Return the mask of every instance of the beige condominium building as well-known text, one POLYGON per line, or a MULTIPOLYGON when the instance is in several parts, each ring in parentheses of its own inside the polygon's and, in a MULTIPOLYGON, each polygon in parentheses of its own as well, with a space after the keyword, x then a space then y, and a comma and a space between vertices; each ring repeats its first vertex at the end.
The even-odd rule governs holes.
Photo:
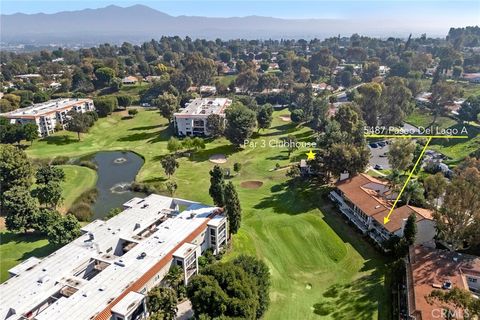
POLYGON ((94 104, 92 99, 85 99, 67 98, 65 99, 57 99, 48 101, 43 103, 35 104, 26 108, 22 108, 6 113, 0 115, 10 120, 10 123, 15 124, 35 123, 38 127, 38 132, 40 137, 48 136, 56 131, 54 130, 60 126, 64 129, 68 116, 68 112, 73 111, 82 113, 95 110, 94 104))
POLYGON ((220 116, 225 122, 225 110, 231 105, 232 100, 225 98, 197 98, 188 103, 181 111, 174 114, 174 124, 176 131, 179 136, 209 136, 210 134, 207 127, 207 119, 209 115, 216 114, 220 116))

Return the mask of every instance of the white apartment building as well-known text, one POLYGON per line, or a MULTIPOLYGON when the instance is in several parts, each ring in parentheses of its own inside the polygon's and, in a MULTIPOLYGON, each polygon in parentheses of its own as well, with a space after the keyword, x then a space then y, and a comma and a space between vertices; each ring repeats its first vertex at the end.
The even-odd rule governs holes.
POLYGON ((55 128, 59 125, 64 127, 67 119, 67 113, 72 110, 83 113, 89 111, 94 111, 95 109, 92 99, 85 99, 68 98, 52 100, 44 103, 35 104, 29 107, 19 109, 6 113, 0 115, 1 116, 9 119, 12 124, 19 123, 17 124, 35 123, 38 127, 39 136, 42 137, 47 136, 55 132, 55 128))
POLYGON ((222 213, 221 209, 186 200, 151 194, 145 198, 134 198, 124 204, 124 211, 107 221, 96 220, 82 228, 83 235, 43 259, 31 258, 9 270, 11 278, 0 285, 0 319, 5 320, 30 319, 41 320, 94 320, 129 320, 144 319, 148 313, 145 300, 147 292, 160 284, 172 265, 177 265, 184 269, 185 283, 198 272, 198 257, 210 247, 216 255, 227 242, 227 219, 222 213))
POLYGON ((188 103, 181 111, 174 114, 174 125, 179 136, 206 136, 210 135, 207 128, 207 119, 209 115, 216 114, 225 119, 225 109, 230 106, 232 102, 232 100, 225 98, 197 98, 188 103))

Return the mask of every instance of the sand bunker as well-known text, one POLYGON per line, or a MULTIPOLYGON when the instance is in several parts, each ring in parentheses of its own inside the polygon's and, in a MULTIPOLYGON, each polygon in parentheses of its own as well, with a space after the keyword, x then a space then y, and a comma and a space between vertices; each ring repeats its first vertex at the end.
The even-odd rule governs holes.
POLYGON ((222 154, 214 154, 216 155, 212 155, 209 159, 210 162, 218 164, 222 164, 227 162, 226 156, 222 154))
POLYGON ((290 115, 282 115, 278 117, 280 118, 280 119, 285 122, 291 122, 291 118, 290 115))
POLYGON ((244 188, 251 189, 255 189, 260 188, 263 184, 263 182, 262 181, 258 181, 255 180, 251 181, 244 181, 240 183, 240 186, 244 188))

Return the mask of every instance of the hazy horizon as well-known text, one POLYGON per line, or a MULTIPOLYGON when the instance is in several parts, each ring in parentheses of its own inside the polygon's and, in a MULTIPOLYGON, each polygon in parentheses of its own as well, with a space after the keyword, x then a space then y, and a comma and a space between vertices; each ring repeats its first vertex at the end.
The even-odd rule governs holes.
POLYGON ((417 28, 423 27, 446 29, 450 27, 456 27, 480 24, 480 1, 322 1, 204 1, 164 1, 152 0, 134 1, 124 0, 116 1, 100 0, 74 1, 6 0, 1 2, 1 13, 10 15, 16 13, 32 14, 39 13, 50 14, 65 11, 72 11, 102 8, 111 5, 126 7, 141 4, 173 16, 231 17, 260 16, 290 19, 325 19, 372 20, 372 24, 387 20, 391 20, 400 26, 411 24, 417 28))
POLYGON ((165 35, 189 36, 193 38, 222 39, 245 38, 249 39, 316 38, 323 38, 340 35, 349 36, 354 33, 374 37, 392 37, 407 38, 410 33, 416 38, 424 33, 431 37, 445 37, 451 27, 479 26, 480 1, 460 1, 456 2, 436 1, 297 1, 175 1, 135 1, 125 0, 115 1, 99 0, 73 1, 7 0, 1 2, 1 31, 2 41, 9 43, 30 43, 43 44, 54 43, 93 44, 108 41, 114 42, 131 41, 139 42, 165 35), (26 14, 13 14, 19 11, 26 14))

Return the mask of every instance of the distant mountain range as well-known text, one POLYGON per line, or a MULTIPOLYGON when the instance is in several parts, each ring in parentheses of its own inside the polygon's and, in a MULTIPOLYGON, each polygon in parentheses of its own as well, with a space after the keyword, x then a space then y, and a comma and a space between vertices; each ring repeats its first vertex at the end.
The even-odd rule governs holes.
POLYGON ((444 30, 428 29, 399 21, 377 19, 373 21, 360 18, 356 20, 326 19, 285 19, 256 16, 220 18, 185 16, 174 17, 146 6, 138 5, 123 8, 113 5, 98 9, 88 9, 50 14, 25 14, 19 13, 8 15, 1 15, 1 36, 2 42, 11 43, 30 43, 34 44, 67 43, 73 44, 129 41, 139 43, 153 38, 157 39, 164 35, 189 36, 193 38, 222 39, 244 38, 248 39, 313 38, 322 38, 339 35, 348 36, 354 33, 380 37, 396 36, 401 37, 407 37, 410 32, 419 33, 425 32, 433 36, 445 36, 449 26, 445 26, 444 30))

